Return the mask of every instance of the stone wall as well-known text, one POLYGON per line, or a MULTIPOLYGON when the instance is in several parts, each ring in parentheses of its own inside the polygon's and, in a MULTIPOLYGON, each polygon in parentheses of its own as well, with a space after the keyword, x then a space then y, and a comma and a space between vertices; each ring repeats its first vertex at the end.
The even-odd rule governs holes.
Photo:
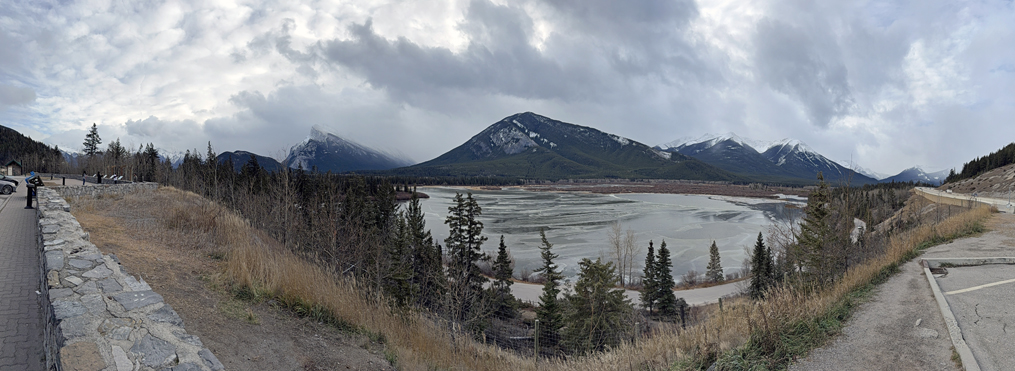
POLYGON ((59 192, 59 188, 71 196, 117 194, 155 189, 158 185, 150 183, 89 187, 40 187, 38 208, 41 248, 44 252, 43 261, 45 275, 44 296, 48 298, 47 315, 47 353, 51 370, 190 370, 216 371, 225 368, 197 337, 188 334, 179 315, 142 279, 129 275, 113 255, 104 255, 89 240, 89 236, 70 213, 70 206, 59 192), (89 191, 69 190, 70 188, 93 189, 89 191))
POLYGON ((60 186, 46 187, 55 191, 61 196, 66 198, 71 197, 78 197, 85 196, 94 197, 110 195, 121 195, 153 191, 158 188, 158 183, 144 182, 140 183, 106 184, 92 184, 77 186, 60 186))

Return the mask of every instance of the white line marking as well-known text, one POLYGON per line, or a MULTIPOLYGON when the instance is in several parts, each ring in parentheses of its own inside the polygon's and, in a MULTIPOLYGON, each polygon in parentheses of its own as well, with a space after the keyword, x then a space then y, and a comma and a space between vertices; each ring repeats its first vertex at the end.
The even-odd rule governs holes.
POLYGON ((948 295, 955 294, 963 293, 977 290, 998 285, 1015 282, 1015 278, 1010 280, 1008 280, 991 283, 963 289, 946 292, 944 294, 948 295))

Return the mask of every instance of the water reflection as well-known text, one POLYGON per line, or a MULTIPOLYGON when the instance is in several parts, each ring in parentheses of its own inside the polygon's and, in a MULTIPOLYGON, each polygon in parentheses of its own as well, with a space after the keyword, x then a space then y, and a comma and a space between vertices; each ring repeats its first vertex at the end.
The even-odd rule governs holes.
MULTIPOLYGON (((538 249, 540 228, 546 228, 547 237, 560 257, 557 262, 567 278, 577 274, 577 262, 583 258, 610 257, 607 236, 612 222, 618 221, 635 232, 640 251, 635 258, 636 272, 640 272, 649 240, 655 241, 656 246, 665 239, 673 257, 675 277, 691 269, 703 273, 708 262, 708 249, 714 239, 719 247, 723 266, 728 273, 738 270, 744 258, 744 246, 752 246, 759 231, 765 231, 775 221, 784 220, 800 211, 787 206, 791 200, 751 200, 702 195, 638 194, 603 195, 565 192, 537 192, 514 189, 498 190, 471 190, 483 210, 484 234, 490 239, 482 248, 492 255, 496 252, 497 242, 502 234, 516 262, 515 276, 525 275, 538 268, 541 263, 538 249)), ((449 233, 444 220, 456 192, 466 193, 464 188, 420 188, 432 198, 421 200, 427 224, 436 239, 442 243, 449 233)))

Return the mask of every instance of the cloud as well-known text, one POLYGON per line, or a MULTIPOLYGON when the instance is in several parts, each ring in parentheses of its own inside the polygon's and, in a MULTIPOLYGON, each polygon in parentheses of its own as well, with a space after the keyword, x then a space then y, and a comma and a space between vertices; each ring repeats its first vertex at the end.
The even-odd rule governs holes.
POLYGON ((34 90, 30 88, 12 86, 0 84, 0 110, 10 106, 28 105, 36 100, 36 94, 34 90))

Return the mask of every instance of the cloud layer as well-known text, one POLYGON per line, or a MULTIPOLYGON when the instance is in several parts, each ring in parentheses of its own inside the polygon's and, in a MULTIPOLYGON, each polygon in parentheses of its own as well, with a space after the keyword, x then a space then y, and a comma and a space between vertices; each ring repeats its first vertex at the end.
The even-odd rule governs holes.
POLYGON ((155 3, 16 1, 0 9, 0 123, 68 149, 80 148, 85 128, 96 122, 103 138, 135 146, 150 142, 170 150, 198 149, 202 153, 209 140, 218 151, 242 149, 279 157, 318 124, 350 139, 424 161, 447 151, 504 116, 527 110, 622 135, 653 145, 681 137, 729 131, 760 140, 797 138, 835 159, 890 174, 918 164, 931 171, 954 166, 1015 140, 1015 95, 1015 10, 1011 2, 893 1, 686 1, 528 0, 508 2, 486 0, 325 2, 321 1, 243 3, 169 0, 155 3))

